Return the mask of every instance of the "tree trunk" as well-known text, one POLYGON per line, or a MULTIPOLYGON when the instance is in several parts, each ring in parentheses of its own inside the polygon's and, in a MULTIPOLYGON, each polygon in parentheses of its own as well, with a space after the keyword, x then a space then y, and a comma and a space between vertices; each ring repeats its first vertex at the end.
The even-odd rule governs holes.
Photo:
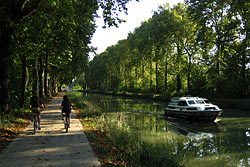
POLYGON ((189 62, 188 69, 187 80, 188 88, 188 92, 190 92, 191 86, 191 56, 189 56, 189 60, 188 64, 189 62))
POLYGON ((191 86, 191 71, 192 59, 192 55, 186 47, 184 47, 184 48, 188 55, 188 69, 187 80, 188 88, 188 92, 190 92, 191 86))
POLYGON ((22 55, 21 57, 22 61, 22 76, 21 91, 20 104, 20 108, 23 108, 24 106, 25 97, 26 83, 27 76, 26 75, 26 55, 22 55))
POLYGON ((44 94, 47 98, 48 94, 48 50, 47 48, 45 61, 44 76, 44 94))
POLYGON ((50 81, 50 91, 51 95, 54 95, 54 82, 52 78, 50 81))
POLYGON ((155 93, 158 93, 159 91, 159 80, 157 79, 159 79, 158 75, 159 77, 158 70, 158 63, 156 62, 155 70, 156 80, 156 84, 155 93))
POLYGON ((49 86, 50 92, 53 96, 54 95, 57 93, 57 82, 56 75, 54 72, 51 76, 50 80, 49 81, 49 86))
MULTIPOLYGON (((62 90, 62 85, 61 83, 58 87, 58 91, 61 92, 62 90)), ((83 87, 83 89, 84 89, 84 88, 83 87)))
POLYGON ((153 71, 153 65, 151 60, 150 63, 150 89, 152 89, 153 85, 153 77, 152 79, 153 71))
POLYGON ((43 94, 44 90, 44 88, 43 84, 44 86, 43 81, 43 73, 44 69, 43 60, 42 58, 39 58, 39 62, 40 66, 39 71, 39 94, 40 98, 43 98, 44 96, 44 92, 43 94))
POLYGON ((53 80, 52 86, 53 84, 52 88, 53 90, 52 89, 53 95, 54 95, 58 93, 58 89, 57 82, 56 80, 53 80))
POLYGON ((181 89, 181 83, 180 68, 180 59, 182 52, 180 47, 177 43, 177 53, 178 51, 177 58, 177 93, 180 93, 181 89))
POLYGON ((48 79, 48 89, 47 87, 48 96, 51 96, 51 79, 48 79))
POLYGON ((240 52, 242 56, 241 65, 241 85, 240 92, 240 96, 244 98, 246 95, 246 91, 247 93, 246 88, 246 84, 245 79, 246 81, 245 77, 246 79, 246 49, 247 48, 243 47, 240 52))
POLYGON ((7 25, 1 22, 0 27, 0 110, 2 114, 6 114, 9 113, 9 109, 10 93, 9 87, 10 85, 10 74, 12 62, 11 54, 12 40, 13 28, 12 26, 7 24, 7 25))
MULTIPOLYGON (((145 72, 145 67, 144 63, 142 63, 141 66, 141 72, 142 84, 142 88, 145 89, 146 85, 145 72)), ((145 61, 141 61, 143 62, 145 61)))
POLYGON ((177 76, 177 92, 180 93, 181 89, 181 78, 179 73, 177 76))
POLYGON ((38 92, 39 88, 38 85, 39 81, 38 83, 39 79, 38 68, 38 63, 37 65, 38 61, 36 58, 33 63, 34 63, 33 66, 33 82, 32 91, 34 92, 38 92))
POLYGON ((165 91, 169 90, 168 89, 168 83, 167 85, 168 77, 168 64, 167 59, 166 57, 165 68, 165 76, 164 83, 165 91))

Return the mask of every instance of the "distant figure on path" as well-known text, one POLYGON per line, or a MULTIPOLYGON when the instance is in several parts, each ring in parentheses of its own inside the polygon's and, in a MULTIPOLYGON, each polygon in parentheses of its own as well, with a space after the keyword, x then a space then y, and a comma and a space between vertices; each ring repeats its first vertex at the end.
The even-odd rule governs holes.
POLYGON ((65 116, 68 117, 69 123, 69 128, 70 126, 70 115, 72 107, 72 105, 71 101, 70 101, 68 96, 66 95, 63 96, 63 101, 62 101, 60 109, 61 107, 62 111, 62 114, 65 113, 65 116))
POLYGON ((30 107, 32 111, 33 114, 36 114, 38 123, 38 129, 41 130, 40 123, 40 114, 41 108, 45 107, 44 106, 41 101, 41 100, 38 95, 37 91, 35 91, 34 90, 33 95, 30 101, 30 107))

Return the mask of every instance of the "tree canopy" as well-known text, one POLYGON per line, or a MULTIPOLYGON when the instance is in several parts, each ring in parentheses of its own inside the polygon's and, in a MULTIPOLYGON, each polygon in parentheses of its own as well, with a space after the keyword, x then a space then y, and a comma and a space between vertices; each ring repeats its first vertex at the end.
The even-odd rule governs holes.
POLYGON ((0 61, 0 99, 1 113, 8 113, 10 110, 9 106, 13 107, 17 104, 24 105, 24 101, 31 91, 39 91, 40 96, 48 95, 57 91, 58 86, 60 88, 62 84, 70 84, 75 77, 81 74, 86 69, 88 61, 88 54, 90 51, 89 44, 96 27, 95 22, 96 12, 100 6, 103 10, 103 15, 106 26, 116 26, 122 21, 118 15, 121 12, 127 12, 126 4, 132 0, 116 0, 112 1, 106 0, 87 0, 83 1, 77 0, 35 0, 31 1, 23 0, 0 1, 0 48, 1 52, 0 61))
POLYGON ((96 27, 95 22, 97 8, 103 8, 104 27, 117 26, 124 21, 118 17, 120 12, 127 12, 126 4, 132 0, 87 0, 83 1, 75 0, 36 0, 32 1, 22 0, 0 1, 0 48, 1 52, 0 61, 0 99, 1 113, 7 113, 13 108, 25 105, 32 91, 39 91, 40 97, 47 96, 61 89, 63 84, 70 85, 73 79, 79 79, 84 88, 101 91, 119 91, 141 93, 152 93, 170 96, 182 94, 188 92, 195 95, 238 98, 243 97, 249 97, 249 79, 250 21, 250 3, 243 0, 238 1, 228 0, 224 1, 216 0, 211 1, 199 0, 187 0, 172 7, 167 4, 160 7, 150 19, 146 20, 133 32, 129 33, 127 39, 119 41, 116 45, 110 47, 104 52, 94 57, 90 63, 87 56, 91 50, 89 44, 96 27))
POLYGON ((127 91, 141 93, 158 93, 169 96, 182 94, 188 92, 194 95, 224 97, 236 98, 249 96, 249 51, 250 47, 249 38, 249 7, 250 3, 245 1, 234 1, 230 0, 224 1, 186 0, 185 3, 181 3, 171 8, 167 4, 159 8, 150 19, 142 23, 140 27, 136 28, 134 32, 129 34, 126 40, 119 41, 117 45, 111 46, 104 52, 97 56, 90 62, 89 79, 89 88, 101 91, 127 91))

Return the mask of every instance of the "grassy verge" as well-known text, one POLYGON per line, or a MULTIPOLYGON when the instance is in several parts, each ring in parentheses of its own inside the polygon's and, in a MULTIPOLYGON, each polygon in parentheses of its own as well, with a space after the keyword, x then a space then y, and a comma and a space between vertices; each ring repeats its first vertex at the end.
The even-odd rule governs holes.
MULTIPOLYGON (((17 137, 20 132, 21 131, 29 124, 32 117, 32 113, 29 109, 19 108, 21 109, 16 109, 11 112, 12 113, 7 116, 0 116, 0 152, 2 152, 9 144, 13 139, 17 137)), ((47 97, 42 100, 42 101, 45 106, 49 103, 52 98, 51 97, 47 97)))
POLYGON ((29 117, 30 119, 31 114, 29 111, 22 109, 18 109, 20 110, 16 110, 13 114, 3 118, 2 116, 0 119, 0 152, 5 148, 6 148, 11 141, 18 135, 20 131, 24 129, 30 122, 29 117))
POLYGON ((94 120, 92 119, 80 118, 82 119, 80 119, 83 126, 84 133, 85 133, 92 148, 95 153, 103 166, 127 166, 127 165, 124 159, 120 156, 124 154, 122 151, 121 151, 115 146, 112 143, 107 136, 106 133, 97 129, 97 126, 94 120))
POLYGON ((91 106, 88 102, 84 102, 80 96, 70 95, 71 100, 78 109, 77 112, 83 126, 84 131, 94 151, 98 157, 102 164, 102 166, 142 166, 146 167, 157 166, 169 166, 174 167, 181 166, 179 161, 176 156, 173 155, 174 149, 171 145, 171 143, 160 144, 147 142, 142 140, 142 136, 138 132, 134 132, 129 129, 129 127, 124 124, 120 126, 118 122, 114 120, 103 119, 100 111, 96 110, 94 106, 91 106))
MULTIPOLYGON (((102 164, 102 166, 146 166, 144 167, 159 166, 174 167, 181 166, 178 161, 176 157, 172 153, 173 151, 169 145, 155 144, 149 143, 145 141, 140 140, 140 135, 132 132, 128 132, 124 126, 124 128, 118 127, 113 123, 103 123, 99 122, 97 118, 88 118, 80 117, 83 127, 85 133, 94 151, 98 157, 102 164)), ((78 110, 78 116, 83 115, 84 110, 78 110)))

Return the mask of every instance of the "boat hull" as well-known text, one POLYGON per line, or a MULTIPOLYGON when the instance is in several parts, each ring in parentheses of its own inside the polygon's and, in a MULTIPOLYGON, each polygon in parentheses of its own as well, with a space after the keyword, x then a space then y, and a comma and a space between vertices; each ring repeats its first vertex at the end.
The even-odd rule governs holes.
POLYGON ((190 120, 199 120, 210 121, 214 121, 217 117, 222 111, 223 110, 217 110, 201 111, 189 111, 177 110, 165 109, 165 116, 170 117, 185 119, 190 120))

